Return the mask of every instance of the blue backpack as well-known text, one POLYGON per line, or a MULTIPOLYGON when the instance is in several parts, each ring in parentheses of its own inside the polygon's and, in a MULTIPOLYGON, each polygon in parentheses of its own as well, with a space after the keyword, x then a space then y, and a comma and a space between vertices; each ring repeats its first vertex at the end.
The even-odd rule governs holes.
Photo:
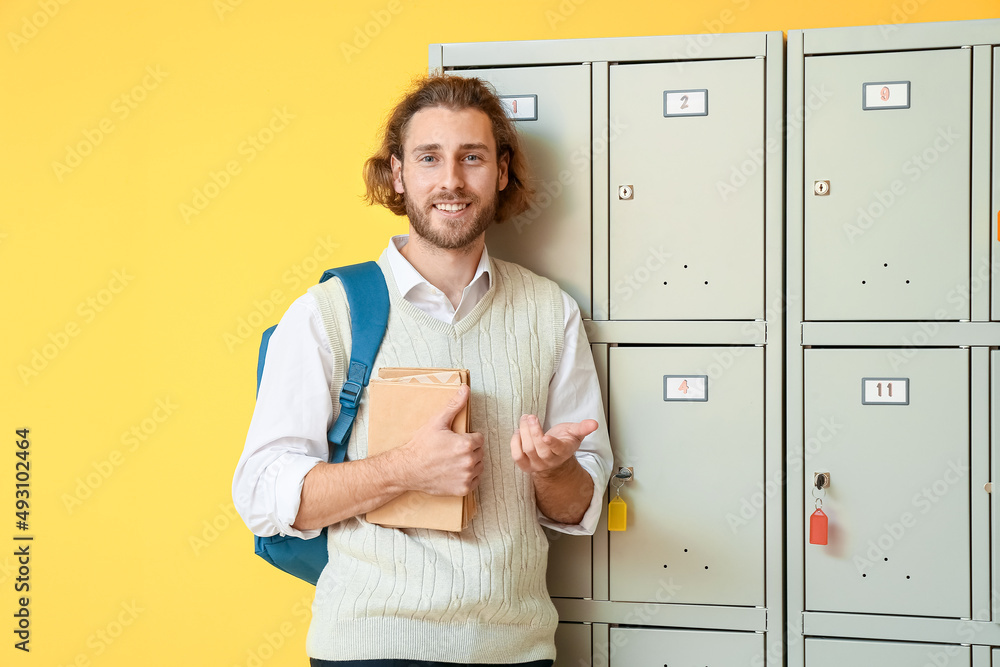
MULTIPOLYGON (((320 284, 335 276, 340 279, 346 292, 351 318, 352 347, 350 362, 339 398, 341 409, 337 419, 328 432, 329 458, 330 463, 344 462, 351 431, 363 389, 368 384, 375 359, 385 333, 389 311, 389 298, 383 273, 376 263, 369 262, 326 270, 319 280, 320 284)), ((325 527, 319 536, 308 540, 296 537, 277 535, 265 537, 255 536, 255 553, 277 568, 315 585, 328 560, 326 533, 325 527)), ((257 372, 257 390, 259 390, 269 340, 276 327, 272 326, 263 333, 259 352, 257 372)))

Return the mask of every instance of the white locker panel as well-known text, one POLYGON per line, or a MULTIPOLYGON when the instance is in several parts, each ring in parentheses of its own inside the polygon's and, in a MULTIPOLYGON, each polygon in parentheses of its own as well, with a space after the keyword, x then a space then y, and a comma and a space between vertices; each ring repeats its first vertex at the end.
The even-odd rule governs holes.
POLYGON ((592 633, 592 626, 588 624, 563 622, 558 625, 555 636, 555 640, 557 653, 554 667, 590 667, 592 663, 593 644, 592 633))
POLYGON ((610 667, 729 667, 757 664, 764 652, 764 633, 671 630, 663 629, 613 627, 610 631, 610 667))
POLYGON ((618 347, 609 349, 609 425, 616 466, 634 467, 634 480, 625 484, 620 493, 627 503, 627 530, 610 533, 610 600, 617 601, 661 602, 756 606, 764 605, 764 503, 781 501, 780 480, 768 484, 763 475, 764 354, 761 348, 618 347))
POLYGON ((591 137, 591 66, 573 65, 464 70, 451 73, 458 75, 481 78, 493 84, 500 95, 520 97, 519 115, 529 99, 536 120, 517 120, 516 123, 533 177, 531 182, 536 191, 534 204, 528 211, 500 225, 493 225, 487 233, 487 245, 492 255, 518 263, 539 274, 554 280, 577 301, 585 318, 590 318, 592 310, 591 156, 594 152, 591 137))
POLYGON ((806 638, 805 643, 805 667, 812 667, 907 667, 972 667, 972 647, 949 644, 908 643, 875 641, 806 638))
POLYGON ((810 113, 805 122, 805 316, 807 320, 961 320, 970 318, 970 303, 958 295, 968 290, 970 266, 971 51, 965 48, 934 51, 812 56, 805 61, 805 89, 810 113))
POLYGON ((805 349, 805 385, 804 458, 790 457, 790 472, 804 475, 805 560, 806 610, 962 618, 971 616, 970 457, 970 357, 968 349, 933 349, 905 350, 887 349, 805 349), (818 495, 828 518, 829 542, 825 545, 809 544, 810 518, 818 495), (828 474, 830 484, 822 491, 813 491, 816 473, 828 474))
POLYGON ((769 150, 764 141, 764 59, 737 59, 733 60, 618 65, 610 68, 610 123, 612 130, 610 173, 610 280, 612 320, 721 320, 764 319, 764 162, 783 159, 776 145, 769 150))

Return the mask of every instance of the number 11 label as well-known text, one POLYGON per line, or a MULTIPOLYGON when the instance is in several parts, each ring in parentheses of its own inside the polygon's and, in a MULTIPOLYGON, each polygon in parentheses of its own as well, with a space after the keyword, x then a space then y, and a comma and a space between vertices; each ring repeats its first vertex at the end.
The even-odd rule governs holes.
POLYGON ((867 405, 882 404, 909 405, 909 378, 862 378, 862 404, 867 405))

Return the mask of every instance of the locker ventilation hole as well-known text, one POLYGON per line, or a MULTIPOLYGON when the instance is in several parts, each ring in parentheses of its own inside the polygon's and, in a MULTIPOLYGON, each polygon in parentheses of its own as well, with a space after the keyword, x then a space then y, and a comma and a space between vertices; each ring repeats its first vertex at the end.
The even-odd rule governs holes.
POLYGON ((886 263, 885 262, 883 266, 886 267, 889 265, 886 263))
POLYGON ((888 558, 886 557, 884 557, 884 561, 887 562, 888 560, 888 558))
POLYGON ((866 282, 865 280, 862 280, 862 283, 863 285, 867 283, 866 282))
POLYGON ((704 284, 707 285, 710 283, 708 281, 704 281, 704 284))
POLYGON ((704 566, 704 569, 707 570, 709 569, 709 566, 705 565, 707 566, 704 566))
POLYGON ((864 579, 867 575, 863 573, 862 576, 864 579))
POLYGON ((906 280, 905 282, 906 284, 910 284, 910 280, 906 280))
POLYGON ((908 580, 911 578, 910 575, 907 575, 906 578, 908 580))

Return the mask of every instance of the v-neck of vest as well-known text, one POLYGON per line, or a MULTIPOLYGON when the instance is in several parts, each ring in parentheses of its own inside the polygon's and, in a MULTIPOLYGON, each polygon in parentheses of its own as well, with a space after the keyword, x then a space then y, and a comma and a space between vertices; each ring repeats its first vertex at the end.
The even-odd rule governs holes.
POLYGON ((433 331, 455 338, 461 337, 475 326, 492 304, 499 278, 499 271, 495 261, 491 256, 490 261, 490 285, 487 291, 472 310, 464 317, 456 323, 449 323, 438 320, 405 299, 401 295, 387 260, 378 262, 386 275, 386 281, 391 303, 404 313, 422 325, 433 331))

